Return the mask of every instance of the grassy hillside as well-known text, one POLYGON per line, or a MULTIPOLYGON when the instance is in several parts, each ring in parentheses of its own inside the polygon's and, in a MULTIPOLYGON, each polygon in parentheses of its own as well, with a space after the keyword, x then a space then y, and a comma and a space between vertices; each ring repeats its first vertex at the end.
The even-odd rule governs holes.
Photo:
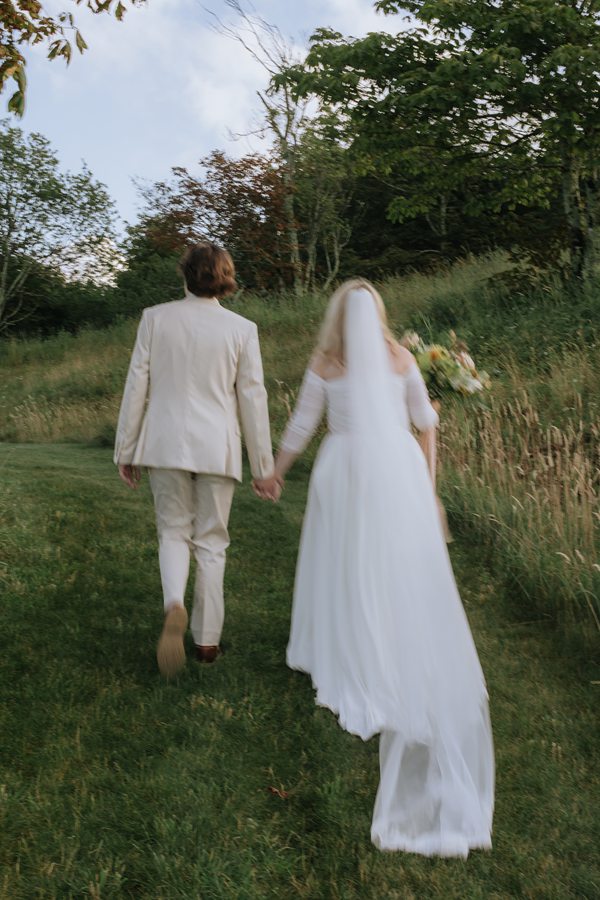
POLYGON ((377 852, 369 842, 369 826, 378 777, 377 739, 364 743, 341 730, 330 713, 315 706, 309 679, 287 669, 284 662, 295 560, 308 477, 306 466, 293 472, 280 505, 260 504, 247 485, 237 490, 231 522, 232 541, 226 576, 226 653, 213 667, 199 667, 192 659, 176 682, 166 683, 157 673, 154 650, 161 623, 161 597, 151 500, 146 479, 138 493, 128 492, 116 477, 109 450, 71 445, 4 445, 0 449, 2 504, 0 515, 0 618, 4 649, 0 657, 0 900, 122 900, 127 897, 148 900, 425 900, 593 900, 600 891, 600 822, 590 798, 598 787, 597 689, 588 669, 575 668, 569 651, 558 651, 550 635, 523 619, 515 620, 503 589, 468 539, 455 541, 451 549, 455 571, 488 682, 497 758, 497 786, 493 852, 474 852, 467 862, 377 852))
MULTIPOLYGON (((600 284, 567 292, 562 286, 497 254, 487 258, 466 261, 434 276, 415 275, 380 285, 397 333, 410 327, 431 338, 453 327, 467 340, 479 364, 493 374, 494 388, 483 406, 447 402, 442 414, 440 489, 449 508, 453 527, 466 535, 509 588, 519 617, 561 625, 562 636, 589 651, 597 642, 600 626, 599 490, 600 486, 600 284)), ((58 336, 47 341, 0 342, 0 440, 22 442, 83 441, 101 446, 111 444, 123 382, 137 323, 126 321, 105 330, 58 336)), ((242 297, 233 307, 259 323, 275 439, 282 429, 312 347, 326 298, 318 295, 299 300, 289 297, 242 297)))

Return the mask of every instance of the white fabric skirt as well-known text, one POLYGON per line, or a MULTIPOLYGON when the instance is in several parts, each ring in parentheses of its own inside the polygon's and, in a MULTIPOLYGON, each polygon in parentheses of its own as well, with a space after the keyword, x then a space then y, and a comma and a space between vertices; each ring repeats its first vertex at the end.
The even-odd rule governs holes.
POLYGON ((380 783, 374 809, 371 838, 381 850, 404 850, 428 855, 467 856, 470 848, 490 847, 494 788, 494 756, 485 682, 452 571, 424 455, 408 431, 402 438, 391 482, 398 488, 387 504, 376 500, 367 485, 357 489, 349 439, 345 434, 328 435, 321 446, 312 473, 298 559, 287 661, 290 667, 311 674, 318 704, 333 710, 343 728, 365 740, 380 733, 380 783))

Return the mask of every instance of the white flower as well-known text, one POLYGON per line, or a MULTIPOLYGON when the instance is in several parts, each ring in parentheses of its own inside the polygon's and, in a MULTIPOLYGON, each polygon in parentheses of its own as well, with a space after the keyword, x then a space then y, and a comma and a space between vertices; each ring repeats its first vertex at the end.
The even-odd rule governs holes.
POLYGON ((483 390, 483 385, 479 379, 475 378, 465 371, 463 369, 459 374, 449 379, 453 389, 467 394, 473 394, 479 391, 483 390))
POLYGON ((471 370, 475 370, 475 365, 474 361, 470 355, 465 351, 461 351, 456 357, 458 361, 461 365, 467 369, 471 370))
POLYGON ((418 334, 414 331, 410 331, 405 333, 402 339, 402 345, 411 350, 422 351, 424 347, 422 340, 418 334))

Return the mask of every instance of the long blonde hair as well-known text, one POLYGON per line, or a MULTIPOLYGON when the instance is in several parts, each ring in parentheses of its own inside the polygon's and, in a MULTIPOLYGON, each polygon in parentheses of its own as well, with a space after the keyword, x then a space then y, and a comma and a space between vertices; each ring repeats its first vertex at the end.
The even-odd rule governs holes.
POLYGON ((317 353, 330 360, 345 365, 344 331, 346 299, 351 290, 366 289, 372 294, 381 320, 382 328, 385 339, 392 341, 393 337, 388 325, 386 310, 381 296, 374 286, 364 278, 356 278, 345 281, 333 294, 328 304, 320 331, 316 349, 317 353))

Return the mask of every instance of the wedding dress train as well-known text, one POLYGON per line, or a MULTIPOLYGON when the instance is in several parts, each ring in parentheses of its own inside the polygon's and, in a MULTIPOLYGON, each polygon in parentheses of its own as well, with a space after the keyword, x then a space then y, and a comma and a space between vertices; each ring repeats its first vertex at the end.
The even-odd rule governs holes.
POLYGON ((494 758, 485 682, 464 610, 456 587, 424 455, 410 430, 411 420, 420 430, 435 426, 437 418, 415 364, 403 376, 391 372, 377 312, 369 291, 359 290, 348 296, 346 316, 347 375, 328 381, 307 370, 296 409, 283 437, 282 448, 296 454, 304 448, 327 408, 328 432, 321 445, 312 473, 298 559, 287 661, 290 667, 310 673, 316 692, 316 702, 334 711, 342 727, 365 740, 380 732, 380 777, 371 830, 372 841, 381 849, 410 851, 427 855, 467 856, 470 848, 490 847, 494 786, 494 758))

